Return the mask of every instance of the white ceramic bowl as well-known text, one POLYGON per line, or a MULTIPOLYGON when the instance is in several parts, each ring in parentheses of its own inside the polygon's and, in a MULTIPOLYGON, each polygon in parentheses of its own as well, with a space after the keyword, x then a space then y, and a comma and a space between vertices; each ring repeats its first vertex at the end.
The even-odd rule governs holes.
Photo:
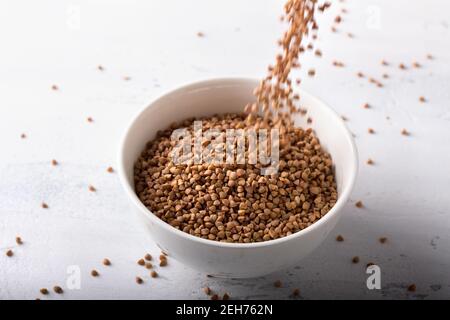
POLYGON ((229 112, 242 112, 245 105, 254 100, 252 93, 254 88, 259 84, 257 79, 227 78, 209 80, 190 84, 164 94, 139 113, 128 128, 120 149, 119 166, 119 174, 127 196, 133 204, 133 210, 137 213, 148 228, 151 237, 161 249, 180 262, 211 275, 221 277, 246 278, 261 276, 293 265, 320 245, 338 222, 354 184, 357 171, 357 153, 352 136, 339 116, 327 105, 305 92, 300 91, 302 105, 308 109, 308 115, 296 118, 296 125, 303 127, 313 127, 322 145, 331 155, 334 162, 338 189, 338 200, 334 207, 321 219, 308 228, 287 237, 266 242, 243 244, 223 243, 195 237, 176 229, 159 219, 143 205, 135 193, 133 178, 133 165, 145 147, 146 143, 155 137, 157 131, 166 128, 175 121, 180 121, 193 116, 203 116, 229 112), (314 120, 311 125, 307 125, 307 116, 314 120))

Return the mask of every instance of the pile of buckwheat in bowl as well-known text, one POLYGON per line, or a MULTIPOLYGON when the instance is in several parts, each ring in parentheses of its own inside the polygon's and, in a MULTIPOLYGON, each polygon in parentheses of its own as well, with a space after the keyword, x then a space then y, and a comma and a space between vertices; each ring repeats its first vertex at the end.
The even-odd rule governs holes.
MULTIPOLYGON (((169 155, 173 147, 170 137, 173 130, 179 127, 192 127, 193 121, 188 120, 176 126, 160 132, 157 138, 149 143, 135 165, 135 185, 138 196, 148 209, 161 219, 174 227, 192 235, 212 240, 243 243, 265 241, 280 238, 304 229, 325 215, 337 201, 336 185, 330 155, 323 151, 311 129, 294 128, 288 133, 291 138, 290 145, 280 150, 279 173, 268 176, 261 175, 260 164, 250 165, 218 165, 210 164, 174 165, 169 155)), ((243 115, 229 114, 202 120, 205 126, 226 125, 237 128, 242 122, 243 115)))
MULTIPOLYGON (((262 164, 248 162, 220 163, 200 163, 192 161, 181 164, 174 162, 172 156, 176 143, 170 138, 176 129, 186 129, 195 136, 195 119, 189 119, 159 132, 156 138, 148 143, 135 165, 134 176, 136 193, 145 206, 155 215, 175 228, 201 238, 223 242, 246 243, 266 241, 287 236, 306 228, 320 219, 333 207, 337 200, 337 191, 332 159, 322 148, 312 129, 303 129, 294 126, 294 116, 305 112, 298 105, 299 95, 294 93, 289 75, 292 68, 299 68, 299 56, 302 52, 302 40, 313 30, 317 30, 314 14, 317 4, 315 0, 288 0, 285 6, 285 18, 290 26, 279 43, 283 50, 276 58, 275 65, 268 68, 269 73, 254 91, 256 102, 246 105, 244 114, 225 114, 201 119, 201 130, 218 129, 224 134, 229 129, 254 130, 276 128, 280 133, 278 170, 269 175, 261 174, 262 164)), ((318 10, 323 11, 330 5, 324 3, 318 10)))

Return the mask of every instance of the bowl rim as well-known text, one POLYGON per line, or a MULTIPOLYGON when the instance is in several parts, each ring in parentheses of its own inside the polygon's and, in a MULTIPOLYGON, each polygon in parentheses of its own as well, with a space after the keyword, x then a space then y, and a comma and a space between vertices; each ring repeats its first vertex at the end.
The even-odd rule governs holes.
POLYGON ((181 91, 190 90, 207 85, 223 83, 254 82, 258 82, 258 79, 249 77, 213 77, 183 84, 166 90, 160 94, 137 112, 127 126, 121 140, 118 157, 118 170, 120 181, 128 196, 134 204, 145 217, 167 231, 175 234, 186 240, 196 242, 200 244, 218 248, 238 248, 242 249, 259 248, 267 247, 294 240, 312 232, 328 222, 332 216, 339 213, 347 202, 354 187, 358 170, 358 155, 356 145, 352 134, 343 120, 328 104, 307 92, 302 89, 298 89, 302 95, 306 95, 310 99, 314 101, 314 104, 321 104, 327 112, 331 114, 334 118, 344 130, 346 139, 350 146, 353 162, 351 165, 349 182, 347 186, 338 197, 336 204, 330 210, 326 215, 310 226, 304 229, 287 236, 277 239, 259 242, 243 243, 235 243, 221 242, 202 238, 191 235, 173 227, 159 218, 144 205, 138 197, 133 188, 127 179, 126 170, 124 166, 124 152, 128 138, 131 129, 142 114, 155 105, 158 101, 181 91))

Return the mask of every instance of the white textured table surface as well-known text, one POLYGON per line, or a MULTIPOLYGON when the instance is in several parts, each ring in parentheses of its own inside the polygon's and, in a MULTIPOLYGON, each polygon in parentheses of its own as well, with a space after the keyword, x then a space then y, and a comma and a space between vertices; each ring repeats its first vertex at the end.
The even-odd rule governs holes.
POLYGON ((35 299, 42 287, 67 286, 67 267, 75 265, 81 269, 81 290, 66 290, 64 295, 51 294, 48 299, 115 298, 160 299, 205 298, 201 288, 207 286, 221 293, 228 292, 235 298, 288 298, 293 288, 300 288, 302 298, 450 298, 450 165, 450 3, 445 0, 422 1, 356 0, 336 1, 322 21, 317 45, 323 52, 322 59, 310 54, 302 65, 318 69, 314 79, 304 77, 304 88, 328 102, 348 119, 348 125, 355 134, 361 159, 360 175, 352 198, 340 223, 324 244, 295 268, 262 278, 249 280, 223 280, 211 279, 172 260, 167 268, 159 270, 161 277, 139 286, 134 282, 135 276, 147 274, 135 263, 146 251, 158 255, 158 250, 130 210, 130 204, 122 191, 117 175, 105 172, 108 166, 115 166, 119 140, 132 116, 160 93, 184 83, 210 77, 233 76, 261 77, 275 54, 274 43, 283 30, 278 18, 282 9, 282 0, 110 1, 7 1, 0 4, 0 180, 0 299, 35 299), (382 269, 382 290, 369 291, 366 286, 365 264, 376 262, 382 269), (330 32, 332 22, 343 6, 347 9, 337 33, 330 32), (355 75, 359 71, 382 81, 385 87, 379 88, 355 75), (408 293, 405 287, 412 283, 417 285, 416 293, 408 293), (88 275, 94 267, 102 274, 98 279, 88 275), (110 257, 112 267, 101 266, 103 257, 110 257), (332 60, 343 61, 345 68, 332 67, 332 60), (358 210, 353 204, 361 199, 366 207, 358 210), (17 234, 23 238, 24 246, 14 244, 17 234), (343 244, 333 240, 338 233, 345 237, 343 244), (350 262, 355 254, 362 259, 356 266, 350 262), (404 127, 412 133, 407 138, 399 133, 404 127), (283 288, 273 288, 276 279, 283 281, 283 288), (388 244, 377 243, 380 236, 388 237, 388 244), (418 61, 423 68, 413 70, 412 61, 418 61), (88 191, 89 183, 99 189, 95 194, 88 191), (364 164, 369 157, 375 161, 374 167, 364 164), (4 253, 12 248, 15 256, 8 258, 4 253), (51 159, 58 159, 60 166, 50 166, 51 159), (420 104, 418 96, 425 96, 429 102, 420 104), (373 136, 366 133, 369 126, 377 131, 373 136), (50 206, 46 211, 40 207, 43 200, 50 206), (389 60, 390 66, 382 67, 381 59, 389 60), (397 67, 401 62, 408 66, 406 71, 397 67), (202 39, 196 36, 198 31, 206 33, 202 39), (106 69, 102 72, 96 69, 100 63, 106 69), (434 56, 433 60, 425 59, 428 52, 434 56), (50 90, 53 83, 59 87, 58 91, 50 90), (389 79, 382 79, 383 72, 389 74, 389 79), (368 101, 370 109, 361 108, 368 101), (85 121, 90 115, 94 123, 85 121))

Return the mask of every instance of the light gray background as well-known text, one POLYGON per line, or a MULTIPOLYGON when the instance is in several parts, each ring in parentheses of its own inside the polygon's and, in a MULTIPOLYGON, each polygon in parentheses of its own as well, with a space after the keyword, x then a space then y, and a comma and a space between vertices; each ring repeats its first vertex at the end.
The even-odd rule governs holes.
POLYGON ((262 278, 250 280, 214 280, 171 260, 170 266, 160 271, 162 277, 139 286, 134 283, 135 276, 148 274, 135 263, 147 251, 156 255, 158 251, 144 229, 130 212, 130 204, 122 191, 117 175, 105 173, 108 166, 115 166, 119 140, 132 116, 162 92, 188 82, 211 77, 232 76, 263 77, 266 66, 273 61, 276 40, 284 29, 278 20, 283 1, 269 0, 133 1, 129 0, 51 1, 5 0, 0 6, 0 298, 33 299, 39 296, 39 288, 59 284, 65 288, 67 266, 76 265, 82 269, 81 290, 67 290, 63 296, 50 295, 49 299, 112 298, 162 299, 205 298, 201 288, 207 286, 220 293, 229 292, 233 298, 288 298, 293 288, 300 287, 302 298, 413 298, 450 298, 450 219, 449 215, 450 161, 450 59, 449 2, 445 0, 421 1, 357 0, 337 1, 321 21, 322 28, 317 44, 325 55, 320 59, 309 54, 302 62, 304 69, 317 68, 315 79, 304 77, 304 88, 324 100, 349 119, 348 126, 355 133, 361 159, 360 175, 351 202, 337 228, 323 245, 295 268, 262 278), (367 291, 365 268, 367 262, 376 262, 382 269, 382 291, 367 291), (355 75, 359 70, 380 80, 383 73, 391 75, 382 89, 355 75), (332 21, 344 6, 348 11, 335 34, 330 31, 332 21), (110 257, 114 265, 107 269, 100 264, 104 257, 110 257), (88 275, 92 268, 98 268, 102 276, 95 280, 88 275), (416 282, 417 292, 409 295, 404 287, 416 282), (16 235, 22 236, 26 244, 18 248, 14 241, 16 235), (344 61, 345 68, 333 68, 332 60, 344 61), (410 65, 416 59, 424 68, 412 70, 410 65), (387 235, 389 244, 380 245, 377 238, 387 235), (355 209, 354 202, 362 199, 365 209, 355 209), (351 257, 359 255, 362 263, 353 266, 351 257), (276 290, 272 282, 281 279, 284 287, 276 290), (371 168, 364 163, 370 156, 377 164, 371 168), (86 191, 89 183, 97 187, 97 194, 86 191), (346 238, 342 244, 333 240, 338 233, 346 238), (16 255, 8 259, 4 253, 11 247, 16 255), (417 101, 421 94, 430 100, 425 105, 417 101), (399 134, 405 127, 412 133, 408 138, 399 134), (61 163, 57 168, 49 165, 53 157, 61 163), (381 59, 389 60, 391 67, 381 67, 381 59), (409 66, 405 72, 396 67, 401 62, 409 66), (49 203, 49 210, 40 209, 41 201, 49 203), (367 111, 360 106, 367 102, 374 106, 367 111), (378 134, 368 135, 367 128, 372 126, 378 134), (436 56, 432 61, 425 59, 427 52, 436 56), (61 87, 57 92, 50 90, 52 83, 61 87), (29 135, 26 140, 19 139, 22 131, 29 135), (196 37, 198 30, 206 33, 204 38, 196 37), (100 64, 106 69, 103 73, 95 68, 100 64), (347 31, 354 34, 353 40, 346 36, 347 31), (96 122, 86 123, 90 115, 96 122))

